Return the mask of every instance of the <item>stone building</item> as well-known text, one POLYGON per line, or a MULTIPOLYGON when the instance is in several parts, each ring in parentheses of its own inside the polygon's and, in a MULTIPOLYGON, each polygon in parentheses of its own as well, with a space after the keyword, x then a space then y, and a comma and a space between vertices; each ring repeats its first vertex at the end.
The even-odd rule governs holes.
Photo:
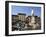
POLYGON ((19 19, 19 20, 24 21, 25 21, 26 17, 25 19, 26 15, 27 14, 22 13, 18 13, 19 19))
POLYGON ((27 27, 28 25, 28 29, 30 26, 30 29, 41 29, 40 25, 41 27, 41 22, 40 17, 34 15, 34 14, 33 10, 31 16, 29 16, 25 19, 28 21, 27 27))
POLYGON ((12 15, 12 22, 16 22, 19 18, 19 16, 17 15, 12 15))
POLYGON ((12 31, 16 29, 16 21, 18 21, 19 17, 18 15, 12 15, 12 31))

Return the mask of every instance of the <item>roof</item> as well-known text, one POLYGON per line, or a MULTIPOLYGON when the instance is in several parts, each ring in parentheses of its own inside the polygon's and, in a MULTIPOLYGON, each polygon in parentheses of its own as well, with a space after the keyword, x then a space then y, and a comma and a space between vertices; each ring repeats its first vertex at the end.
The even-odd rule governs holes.
POLYGON ((11 15, 14 17, 18 17, 18 15, 11 15))
POLYGON ((18 15, 27 15, 23 13, 22 13, 18 13, 18 15))

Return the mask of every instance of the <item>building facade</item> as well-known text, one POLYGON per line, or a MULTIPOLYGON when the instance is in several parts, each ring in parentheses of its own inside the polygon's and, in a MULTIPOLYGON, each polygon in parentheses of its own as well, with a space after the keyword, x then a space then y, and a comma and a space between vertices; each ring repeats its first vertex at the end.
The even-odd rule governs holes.
POLYGON ((25 21, 26 17, 25 19, 26 15, 27 14, 19 13, 18 12, 19 20, 24 21, 25 21))
POLYGON ((18 21, 19 17, 18 15, 12 15, 12 31, 16 29, 17 31, 16 25, 16 21, 18 21))

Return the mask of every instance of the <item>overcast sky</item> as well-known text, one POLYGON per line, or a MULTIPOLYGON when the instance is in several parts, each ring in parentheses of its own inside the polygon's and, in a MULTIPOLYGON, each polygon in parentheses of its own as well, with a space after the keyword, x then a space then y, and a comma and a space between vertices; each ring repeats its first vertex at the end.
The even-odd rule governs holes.
POLYGON ((41 7, 37 7, 25 6, 18 6, 12 5, 11 8, 12 15, 17 15, 19 13, 24 13, 28 16, 31 15, 32 9, 33 11, 36 16, 40 16, 41 12, 41 7))

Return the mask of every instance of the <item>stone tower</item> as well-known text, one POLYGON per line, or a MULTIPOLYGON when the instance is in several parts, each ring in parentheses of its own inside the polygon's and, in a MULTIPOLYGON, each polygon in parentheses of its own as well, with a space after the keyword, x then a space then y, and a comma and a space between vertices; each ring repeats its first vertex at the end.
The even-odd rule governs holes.
POLYGON ((33 11, 32 9, 31 16, 31 22, 29 22, 29 25, 32 26, 32 29, 36 29, 36 25, 35 16, 33 11))

